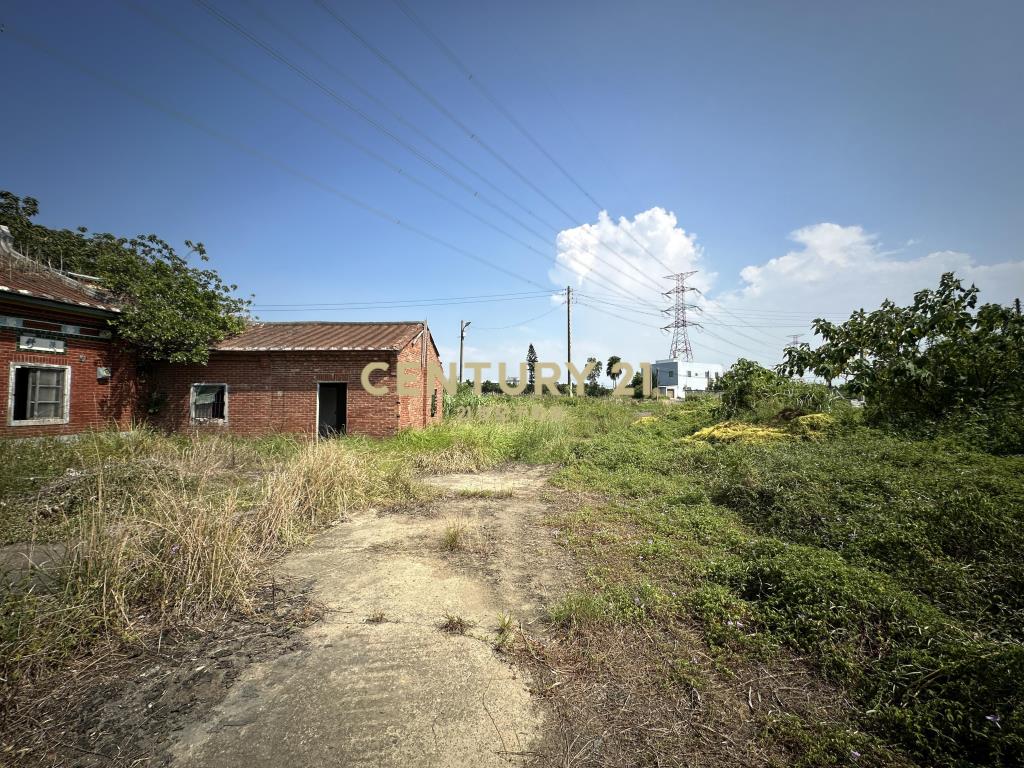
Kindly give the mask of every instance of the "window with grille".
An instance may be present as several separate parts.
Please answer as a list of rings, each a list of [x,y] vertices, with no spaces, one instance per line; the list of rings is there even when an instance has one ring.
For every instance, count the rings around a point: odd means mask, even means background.
[[[12,423],[44,420],[67,421],[66,387],[67,383],[68,369],[63,367],[41,367],[19,366],[14,369],[13,380],[13,404]]]
[[[192,419],[197,420],[226,420],[226,385],[220,384],[194,384],[192,390]]]
[[[437,390],[431,393],[430,406],[430,416],[435,417],[437,413]]]

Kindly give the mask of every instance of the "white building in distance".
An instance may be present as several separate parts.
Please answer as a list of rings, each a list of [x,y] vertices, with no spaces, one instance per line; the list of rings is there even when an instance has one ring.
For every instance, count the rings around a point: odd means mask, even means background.
[[[657,360],[652,366],[652,373],[656,382],[659,395],[674,399],[685,399],[687,391],[705,391],[711,388],[712,383],[721,377],[724,371],[720,364],[713,363],[691,362],[680,359]]]

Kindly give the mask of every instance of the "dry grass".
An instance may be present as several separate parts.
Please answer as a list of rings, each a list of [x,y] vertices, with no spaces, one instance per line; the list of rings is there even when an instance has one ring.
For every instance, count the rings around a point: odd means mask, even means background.
[[[444,551],[451,552],[457,552],[467,550],[469,542],[469,524],[463,518],[455,518],[447,523],[441,539],[441,547]]]
[[[456,491],[456,495],[462,498],[477,499],[492,499],[511,498],[514,494],[513,488],[489,489],[476,489],[470,488],[468,489],[460,489]]]
[[[446,613],[442,621],[438,626],[439,630],[452,634],[465,635],[475,624],[471,621],[466,619],[462,616]]]
[[[0,596],[0,674],[9,686],[80,651],[102,636],[138,637],[161,628],[197,622],[214,612],[251,610],[252,596],[271,559],[308,534],[343,519],[348,510],[397,504],[419,496],[408,462],[372,453],[341,441],[287,445],[279,452],[261,453],[254,443],[217,439],[180,440],[143,433],[74,473],[62,475],[42,489],[58,488],[47,506],[64,510],[60,523],[51,529],[60,532],[65,556],[43,580],[38,573],[7,575]],[[30,590],[22,575],[38,586]]]
[[[631,627],[607,624],[575,631],[571,636],[546,640],[528,635],[516,650],[518,660],[532,670],[539,694],[556,714],[554,732],[543,751],[548,764],[577,767],[626,768],[638,765],[734,766],[788,764],[788,757],[781,747],[763,740],[762,733],[795,715],[821,723],[841,723],[849,702],[820,683],[800,663],[775,661],[770,666],[731,658],[726,665],[695,635],[681,628]]]

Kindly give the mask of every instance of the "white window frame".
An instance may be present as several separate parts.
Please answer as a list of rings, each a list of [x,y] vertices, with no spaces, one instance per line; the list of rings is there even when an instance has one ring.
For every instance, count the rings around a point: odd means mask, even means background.
[[[208,423],[219,424],[227,424],[229,421],[229,410],[230,388],[227,383],[219,382],[194,382],[190,387],[190,400],[189,407],[191,423],[198,424],[204,424]],[[195,404],[196,388],[205,386],[224,387],[224,415],[222,419],[196,417],[195,412]]]
[[[9,376],[9,396],[8,401],[7,424],[12,427],[68,424],[70,420],[71,381],[72,372],[71,366],[67,365],[21,362],[11,362]],[[40,369],[58,369],[64,371],[64,386],[62,415],[58,417],[17,420],[14,419],[15,407],[15,401],[16,371],[21,368]]]

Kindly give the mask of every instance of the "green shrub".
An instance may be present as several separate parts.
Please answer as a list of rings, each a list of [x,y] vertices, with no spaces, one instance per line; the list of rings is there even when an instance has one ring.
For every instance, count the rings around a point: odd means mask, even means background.
[[[708,641],[740,655],[760,658],[782,645],[813,662],[827,678],[844,689],[858,707],[848,725],[827,726],[813,723],[774,731],[804,765],[850,764],[852,750],[864,754],[861,764],[1012,765],[1024,744],[1024,560],[1024,458],[991,456],[953,439],[912,440],[855,425],[841,406],[824,415],[813,413],[760,426],[740,425],[748,431],[771,429],[782,437],[769,441],[709,442],[689,437],[707,424],[684,407],[592,437],[574,448],[555,481],[578,490],[610,495],[605,510],[631,533],[630,541],[618,543],[612,573],[627,596],[639,571],[661,594],[678,595],[639,616],[619,611],[606,582],[596,591],[605,612],[624,622],[698,618]]]
[[[846,400],[828,387],[785,377],[750,360],[740,359],[722,376],[717,387],[722,393],[721,403],[723,415],[729,418],[741,417],[755,421],[772,421],[780,418],[787,419],[813,413],[825,412],[848,405]]]

